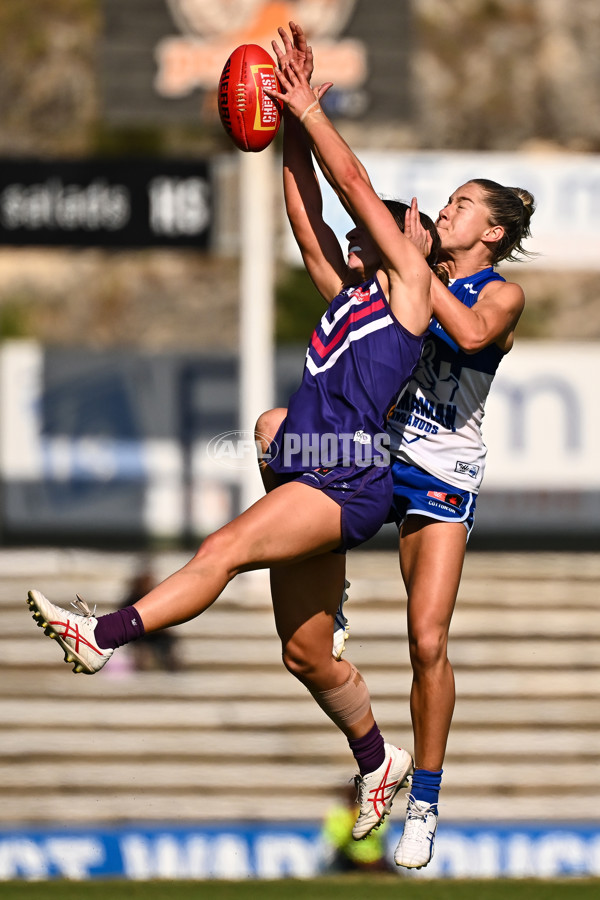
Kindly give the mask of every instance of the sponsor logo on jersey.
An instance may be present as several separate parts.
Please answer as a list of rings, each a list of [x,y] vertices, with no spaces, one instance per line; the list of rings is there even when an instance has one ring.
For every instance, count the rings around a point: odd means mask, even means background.
[[[406,390],[399,399],[395,410],[392,416],[392,420],[420,430],[437,433],[438,428],[428,423],[436,423],[449,431],[456,432],[456,426],[457,408],[456,404],[430,400],[421,394],[412,393],[410,390]],[[452,386],[454,394],[458,386],[458,382]],[[422,359],[419,365],[422,366]]]
[[[472,478],[475,479],[478,475],[480,468],[479,466],[474,464],[458,461],[457,460],[455,467],[455,472],[462,475],[467,475]]]
[[[303,477],[307,478],[311,478],[315,480],[316,482],[320,484],[320,479],[316,473],[312,472],[305,472],[304,474],[303,472]]]

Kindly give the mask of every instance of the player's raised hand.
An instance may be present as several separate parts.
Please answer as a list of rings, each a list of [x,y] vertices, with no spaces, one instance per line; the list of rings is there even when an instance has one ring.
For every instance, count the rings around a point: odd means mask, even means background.
[[[432,236],[427,229],[424,228],[421,221],[416,197],[412,197],[410,209],[405,213],[405,221],[404,234],[420,251],[425,258],[429,255],[433,241]]]
[[[278,77],[281,91],[274,90],[263,87],[264,92],[270,97],[281,102],[292,114],[303,122],[306,115],[311,110],[319,107],[319,101],[332,86],[331,82],[312,88],[296,61],[291,61],[280,73]]]
[[[289,22],[290,36],[282,26],[277,29],[283,45],[283,51],[276,41],[272,41],[272,47],[280,69],[282,70],[293,61],[300,67],[308,82],[310,82],[314,68],[314,61],[312,49],[307,43],[305,34],[301,26],[291,21]]]

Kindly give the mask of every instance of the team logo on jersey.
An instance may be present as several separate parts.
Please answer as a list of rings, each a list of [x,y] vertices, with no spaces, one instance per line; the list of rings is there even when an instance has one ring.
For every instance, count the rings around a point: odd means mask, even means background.
[[[426,496],[447,504],[459,510],[463,505],[464,501],[464,497],[459,494],[449,493],[441,491],[428,491]]]
[[[319,478],[317,474],[314,473],[316,472],[305,472],[302,477],[305,478],[309,478],[313,479],[319,484],[321,483]],[[317,471],[319,470],[314,470]]]
[[[469,463],[457,461],[455,467],[455,472],[462,475],[467,475],[473,479],[477,477],[480,469],[479,465],[476,465]]]

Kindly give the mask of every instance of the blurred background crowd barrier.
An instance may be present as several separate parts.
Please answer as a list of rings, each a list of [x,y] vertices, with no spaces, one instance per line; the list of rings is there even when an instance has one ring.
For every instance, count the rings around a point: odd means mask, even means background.
[[[155,542],[195,542],[239,513],[245,480],[256,478],[256,454],[252,432],[239,429],[239,359],[233,354],[155,353],[46,348],[35,342],[10,341],[0,345],[0,418],[1,536],[6,543],[95,543],[132,546]],[[600,436],[600,406],[594,400],[594,387],[600,380],[600,356],[597,343],[519,342],[503,364],[492,389],[483,426],[490,455],[472,544],[591,549],[600,544],[600,470],[596,462]],[[276,352],[276,403],[281,406],[296,387],[303,363],[303,348],[285,348]]]

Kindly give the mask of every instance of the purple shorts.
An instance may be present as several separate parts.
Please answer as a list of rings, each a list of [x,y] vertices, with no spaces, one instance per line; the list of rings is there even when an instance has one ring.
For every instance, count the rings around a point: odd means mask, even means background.
[[[393,490],[391,470],[389,466],[377,466],[363,467],[348,467],[321,468],[301,473],[277,473],[281,483],[297,481],[321,490],[341,506],[341,520],[342,542],[335,552],[341,553],[366,541],[377,533],[386,520],[392,502]]]

